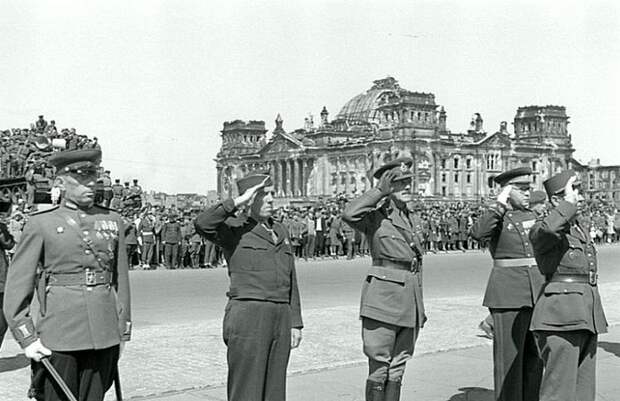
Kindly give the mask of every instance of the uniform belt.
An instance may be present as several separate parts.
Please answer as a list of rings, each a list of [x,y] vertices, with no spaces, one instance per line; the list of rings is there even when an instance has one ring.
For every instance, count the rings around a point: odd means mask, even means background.
[[[419,271],[419,262],[415,259],[410,262],[400,261],[394,261],[382,259],[373,259],[373,266],[378,266],[390,268],[398,270],[402,270],[414,272],[414,273]]]
[[[512,267],[535,266],[537,265],[535,258],[518,258],[514,259],[494,259],[494,267],[501,267],[499,268],[508,267]]]
[[[595,272],[590,272],[587,274],[555,274],[550,278],[549,282],[577,283],[586,283],[592,286],[596,286],[598,281],[598,274]]]
[[[60,286],[83,285],[88,287],[109,284],[111,283],[112,275],[110,271],[98,271],[86,270],[86,271],[71,273],[54,273],[50,274],[47,283],[50,286]]]

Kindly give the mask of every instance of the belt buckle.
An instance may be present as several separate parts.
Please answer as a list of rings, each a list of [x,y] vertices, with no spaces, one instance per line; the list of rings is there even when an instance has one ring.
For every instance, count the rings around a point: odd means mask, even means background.
[[[91,271],[88,271],[88,269],[85,273],[85,282],[86,286],[95,286],[96,284],[96,273]]]
[[[590,271],[589,274],[589,284],[596,287],[598,279],[598,275],[596,272],[592,271]]]

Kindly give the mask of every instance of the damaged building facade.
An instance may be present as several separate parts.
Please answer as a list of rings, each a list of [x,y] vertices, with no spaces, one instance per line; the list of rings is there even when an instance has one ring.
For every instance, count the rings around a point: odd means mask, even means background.
[[[481,114],[475,113],[467,130],[455,133],[447,128],[447,111],[436,102],[434,94],[409,91],[402,88],[393,77],[374,81],[371,88],[348,101],[332,120],[325,106],[316,125],[311,117],[307,118],[303,128],[287,131],[279,114],[276,120],[276,126],[268,139],[264,121],[240,121],[225,122],[221,131],[222,145],[216,159],[218,195],[223,198],[235,195],[235,180],[255,171],[270,171],[274,181],[277,200],[280,204],[301,202],[343,195],[348,197],[358,195],[372,186],[372,172],[382,164],[398,157],[409,156],[413,158],[413,188],[419,197],[446,200],[473,200],[490,195],[489,178],[515,166],[530,165],[534,172],[534,187],[541,188],[542,181],[570,164],[574,150],[567,128],[569,118],[563,106],[527,106],[518,108],[513,120],[512,134],[504,121],[495,132],[486,132]]]

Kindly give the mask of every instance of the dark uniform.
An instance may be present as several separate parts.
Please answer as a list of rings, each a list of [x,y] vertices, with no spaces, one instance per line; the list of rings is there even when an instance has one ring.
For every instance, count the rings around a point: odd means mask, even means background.
[[[130,298],[127,259],[124,241],[124,228],[121,217],[113,211],[96,205],[87,209],[80,209],[68,201],[64,201],[61,205],[46,211],[31,215],[24,228],[9,271],[5,296],[4,311],[14,337],[23,349],[38,340],[53,352],[50,360],[79,400],[103,400],[105,392],[112,384],[119,354],[119,342],[129,340],[131,327],[130,318]],[[82,150],[71,152],[60,152],[49,159],[59,170],[65,166],[68,170],[79,163],[96,165],[101,157],[101,151]],[[42,382],[32,383],[43,392],[42,400],[66,400],[40,363],[32,362],[33,372]],[[30,305],[36,289],[40,307],[36,329],[30,312]]]
[[[531,325],[545,368],[540,395],[540,401],[563,400],[595,401],[595,371],[598,334],[607,332],[607,325],[597,285],[598,271],[596,249],[589,235],[589,223],[577,217],[578,208],[574,204],[561,200],[558,206],[551,210],[546,217],[539,219],[530,232],[538,265],[546,277],[544,289],[534,309]],[[569,170],[552,177],[543,183],[550,197],[563,189],[573,173]]]
[[[176,269],[178,266],[178,257],[179,245],[182,240],[181,226],[179,222],[176,221],[176,215],[170,215],[170,221],[164,224],[161,233],[161,240],[164,245],[164,261],[165,266],[170,269]]]
[[[4,291],[6,281],[7,271],[9,263],[6,252],[15,246],[15,242],[13,237],[8,230],[6,225],[2,222],[0,222],[0,348],[1,346],[8,326],[2,310]]]
[[[303,328],[294,259],[287,230],[279,223],[273,221],[273,232],[247,215],[234,216],[236,211],[233,199],[228,199],[215,205],[198,216],[195,222],[196,231],[223,248],[224,255],[228,263],[228,273],[230,278],[229,301],[226,307],[223,325],[223,337],[228,349],[227,355],[228,367],[228,401],[281,401],[285,400],[286,370],[290,353],[292,328]],[[252,181],[252,176],[238,181],[239,193],[263,181]]]
[[[537,400],[542,371],[542,363],[538,356],[533,336],[529,329],[533,308],[545,279],[537,267],[531,242],[527,234],[536,221],[536,214],[530,210],[509,209],[499,201],[488,209],[471,227],[471,236],[478,241],[489,241],[490,252],[494,262],[485,293],[483,305],[489,308],[493,318],[494,334],[493,340],[495,399],[500,400],[530,401]],[[513,179],[531,174],[531,168],[518,168],[499,175],[494,180],[503,186]]]
[[[369,360],[369,373],[366,392],[367,400],[398,400],[401,382],[407,360],[412,357],[416,340],[420,329],[426,321],[424,309],[422,289],[422,248],[412,215],[408,211],[397,208],[392,201],[387,201],[382,207],[378,207],[379,202],[386,196],[377,188],[373,188],[348,204],[343,214],[343,220],[355,229],[364,233],[368,239],[372,261],[362,288],[360,316],[362,320],[362,335],[364,351]],[[374,173],[377,179],[387,170],[394,169],[398,171],[403,165],[411,167],[411,158],[401,158],[383,166]],[[410,172],[403,172],[397,179],[410,179]]]

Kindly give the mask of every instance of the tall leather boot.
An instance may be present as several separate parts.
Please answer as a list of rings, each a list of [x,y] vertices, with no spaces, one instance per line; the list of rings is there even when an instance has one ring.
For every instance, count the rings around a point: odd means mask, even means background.
[[[374,382],[376,381],[366,380],[366,401],[385,401],[385,387],[384,383]]]
[[[384,401],[400,401],[401,383],[400,381],[393,381],[389,380],[386,382],[385,389],[385,396]]]

